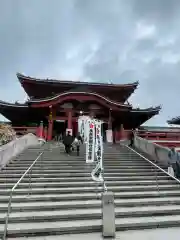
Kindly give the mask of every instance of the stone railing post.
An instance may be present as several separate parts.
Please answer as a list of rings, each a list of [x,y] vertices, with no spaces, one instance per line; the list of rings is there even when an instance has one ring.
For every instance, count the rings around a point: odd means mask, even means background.
[[[115,216],[114,201],[114,197],[113,192],[103,192],[102,195],[102,226],[103,228],[102,233],[103,237],[115,237],[115,230],[116,232],[115,225]]]

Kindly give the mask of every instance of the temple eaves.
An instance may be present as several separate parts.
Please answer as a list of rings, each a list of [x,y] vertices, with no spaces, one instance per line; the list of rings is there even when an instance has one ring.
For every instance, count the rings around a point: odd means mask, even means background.
[[[23,82],[24,80],[40,82],[49,83],[57,83],[76,84],[87,84],[92,86],[96,86],[101,85],[99,86],[116,87],[123,87],[125,88],[132,87],[136,88],[139,84],[139,81],[131,82],[133,83],[123,84],[106,83],[94,82],[75,81],[69,80],[65,80],[49,79],[50,78],[44,79],[36,78],[28,76],[26,76],[20,73],[17,73],[16,75],[20,82]]]

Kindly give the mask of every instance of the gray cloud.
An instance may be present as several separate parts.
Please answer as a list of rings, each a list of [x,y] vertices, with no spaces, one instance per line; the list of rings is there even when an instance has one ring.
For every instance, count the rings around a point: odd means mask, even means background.
[[[135,106],[146,107],[162,104],[163,108],[161,114],[150,121],[149,124],[165,124],[167,118],[180,114],[180,108],[178,104],[180,87],[180,34],[178,30],[180,22],[180,0],[154,0],[150,1],[140,0],[114,0],[110,1],[106,0],[37,0],[26,1],[22,0],[0,0],[0,95],[2,100],[13,101],[17,100],[23,101],[26,97],[16,78],[15,73],[18,71],[28,75],[40,77],[51,77],[59,79],[76,79],[106,82],[110,80],[116,83],[124,83],[133,82],[139,80],[140,84],[139,88],[130,100]]]

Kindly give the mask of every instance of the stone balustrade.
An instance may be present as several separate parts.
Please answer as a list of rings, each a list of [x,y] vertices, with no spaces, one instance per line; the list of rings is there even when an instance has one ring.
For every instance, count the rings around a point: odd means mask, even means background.
[[[138,136],[135,136],[134,143],[135,147],[144,153],[148,155],[153,159],[157,161],[159,163],[165,167],[168,167],[168,162],[170,162],[170,160],[168,154],[170,150],[169,148],[159,145],[153,142],[146,139],[144,139]]]
[[[15,157],[27,148],[31,146],[35,146],[40,144],[39,139],[34,135],[30,133],[19,138],[15,139],[8,143],[0,147],[0,169],[2,169],[11,159]]]

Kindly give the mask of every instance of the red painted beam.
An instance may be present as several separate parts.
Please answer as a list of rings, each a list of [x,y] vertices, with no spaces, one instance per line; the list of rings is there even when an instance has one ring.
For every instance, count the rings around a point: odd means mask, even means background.
[[[55,116],[57,117],[53,117],[54,122],[56,120],[62,120],[67,121],[68,117],[67,119],[67,116]],[[101,120],[105,122],[106,124],[108,122],[108,118],[102,118]],[[78,117],[72,117],[72,121],[78,121]],[[48,118],[48,116],[45,117]]]
[[[114,110],[118,111],[123,110],[121,111],[125,111],[129,110],[124,107],[120,108],[122,106],[120,105],[116,106],[116,105],[100,98],[100,97],[95,96],[91,95],[87,95],[81,94],[83,95],[77,94],[70,94],[68,95],[60,96],[54,99],[45,101],[42,101],[38,103],[31,103],[31,107],[37,108],[53,106],[55,105],[64,103],[65,101],[69,101],[76,100],[84,102],[87,101],[95,101],[99,103],[101,105],[109,109],[112,108]]]

